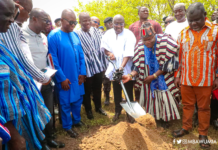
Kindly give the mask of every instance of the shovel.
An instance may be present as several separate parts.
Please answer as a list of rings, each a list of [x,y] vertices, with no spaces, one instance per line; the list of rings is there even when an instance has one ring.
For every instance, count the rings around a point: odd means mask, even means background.
[[[127,113],[134,118],[139,118],[141,116],[146,115],[146,113],[144,109],[140,106],[138,102],[130,102],[130,100],[127,93],[124,85],[122,81],[122,78],[123,72],[120,71],[116,66],[112,60],[110,60],[110,57],[106,56],[106,57],[111,64],[112,62],[112,64],[114,67],[116,71],[117,72],[113,73],[113,79],[120,82],[121,86],[123,90],[127,101],[125,102],[121,102],[120,104]]]

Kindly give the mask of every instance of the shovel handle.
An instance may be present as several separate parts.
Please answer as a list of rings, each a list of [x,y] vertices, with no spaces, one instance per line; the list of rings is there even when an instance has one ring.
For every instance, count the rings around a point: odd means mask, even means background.
[[[132,110],[134,111],[134,110],[132,106],[128,95],[125,88],[125,87],[123,83],[121,79],[120,83],[125,95],[126,99],[127,99],[127,103]]]
[[[123,83],[121,79],[120,82],[120,83],[125,95],[126,99],[127,99],[127,103],[132,110],[134,111],[134,110],[130,102],[130,100],[125,88],[124,84]],[[111,60],[109,56],[105,56],[108,60],[111,64],[112,62],[113,67],[114,65],[115,70],[117,70],[117,68],[113,61]]]

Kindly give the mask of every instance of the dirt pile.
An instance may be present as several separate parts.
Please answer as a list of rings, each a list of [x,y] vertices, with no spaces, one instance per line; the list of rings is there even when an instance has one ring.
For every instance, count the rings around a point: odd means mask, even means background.
[[[172,149],[172,144],[168,144],[163,141],[160,136],[155,130],[150,128],[156,127],[155,121],[153,117],[149,114],[146,115],[135,120],[140,123],[138,123],[130,124],[126,122],[121,122],[118,124],[109,128],[106,128],[102,127],[96,134],[89,137],[87,137],[83,139],[81,145],[80,143],[80,148],[83,150],[168,150]]]

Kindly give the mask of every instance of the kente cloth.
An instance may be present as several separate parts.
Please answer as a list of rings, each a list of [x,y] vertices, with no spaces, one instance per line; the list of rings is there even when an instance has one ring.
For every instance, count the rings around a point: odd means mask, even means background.
[[[174,70],[178,68],[177,44],[169,35],[165,34],[157,34],[155,47],[155,55],[157,61],[152,62],[160,64],[158,70],[164,71],[163,77],[165,77],[163,81],[161,76],[154,85],[155,87],[153,90],[153,97],[152,95],[151,84],[144,84],[143,81],[147,76],[151,75],[151,69],[152,68],[156,68],[153,72],[158,69],[156,64],[152,64],[156,66],[156,67],[150,67],[145,62],[145,54],[146,56],[144,45],[141,40],[139,42],[135,49],[135,53],[133,59],[134,70],[138,72],[139,76],[136,82],[135,87],[141,90],[140,97],[140,105],[145,107],[146,112],[151,114],[154,118],[158,120],[163,119],[164,121],[168,121],[178,119],[180,119],[178,108],[178,104],[176,100],[175,101],[175,96],[179,96],[179,90],[175,87],[174,82]],[[155,85],[159,85],[164,81],[167,87],[161,88]]]
[[[179,67],[177,71],[175,71],[175,77],[179,77],[181,81],[180,81],[182,85],[193,86],[212,86],[216,76],[218,78],[218,74],[216,74],[216,70],[218,69],[217,56],[218,58],[218,25],[211,23],[206,17],[205,22],[205,24],[201,30],[202,31],[196,31],[192,30],[189,26],[182,30],[179,35],[177,43],[180,48],[179,49]]]
[[[45,126],[49,121],[51,117],[49,110],[45,107],[44,101],[40,92],[34,82],[30,74],[25,69],[19,61],[5,46],[0,39],[0,98],[1,96],[0,103],[0,116],[4,118],[7,122],[12,121],[13,124],[18,131],[20,135],[24,137],[26,141],[26,146],[28,150],[34,150],[32,149],[38,150],[42,148],[40,143],[45,137],[43,133]],[[8,145],[5,145],[5,148],[8,149]]]
[[[157,40],[157,36],[155,36],[155,44],[153,48],[149,48],[144,45],[145,61],[145,65],[148,65],[149,71],[149,75],[153,75],[155,73],[159,70],[159,64],[156,57],[156,48]],[[153,91],[158,89],[161,90],[166,90],[167,88],[167,84],[166,86],[165,80],[163,75],[161,75],[159,76],[150,83],[151,90],[152,94],[153,97],[154,95]]]
[[[2,139],[3,140],[2,143],[3,144],[7,143],[11,138],[11,136],[9,131],[6,127],[2,126],[6,123],[6,120],[2,117],[0,115],[0,136]]]

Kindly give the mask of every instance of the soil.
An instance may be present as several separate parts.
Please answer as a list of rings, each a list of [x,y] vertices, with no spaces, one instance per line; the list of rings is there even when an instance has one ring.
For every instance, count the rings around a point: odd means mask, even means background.
[[[132,124],[125,122],[121,122],[114,126],[108,128],[102,127],[94,134],[88,137],[84,137],[80,145],[79,144],[80,149],[85,150],[166,150],[164,149],[169,150],[173,149],[173,145],[165,142],[164,141],[159,134],[156,129],[156,124],[154,119],[150,114],[146,114],[146,115],[136,119],[136,123]]]

